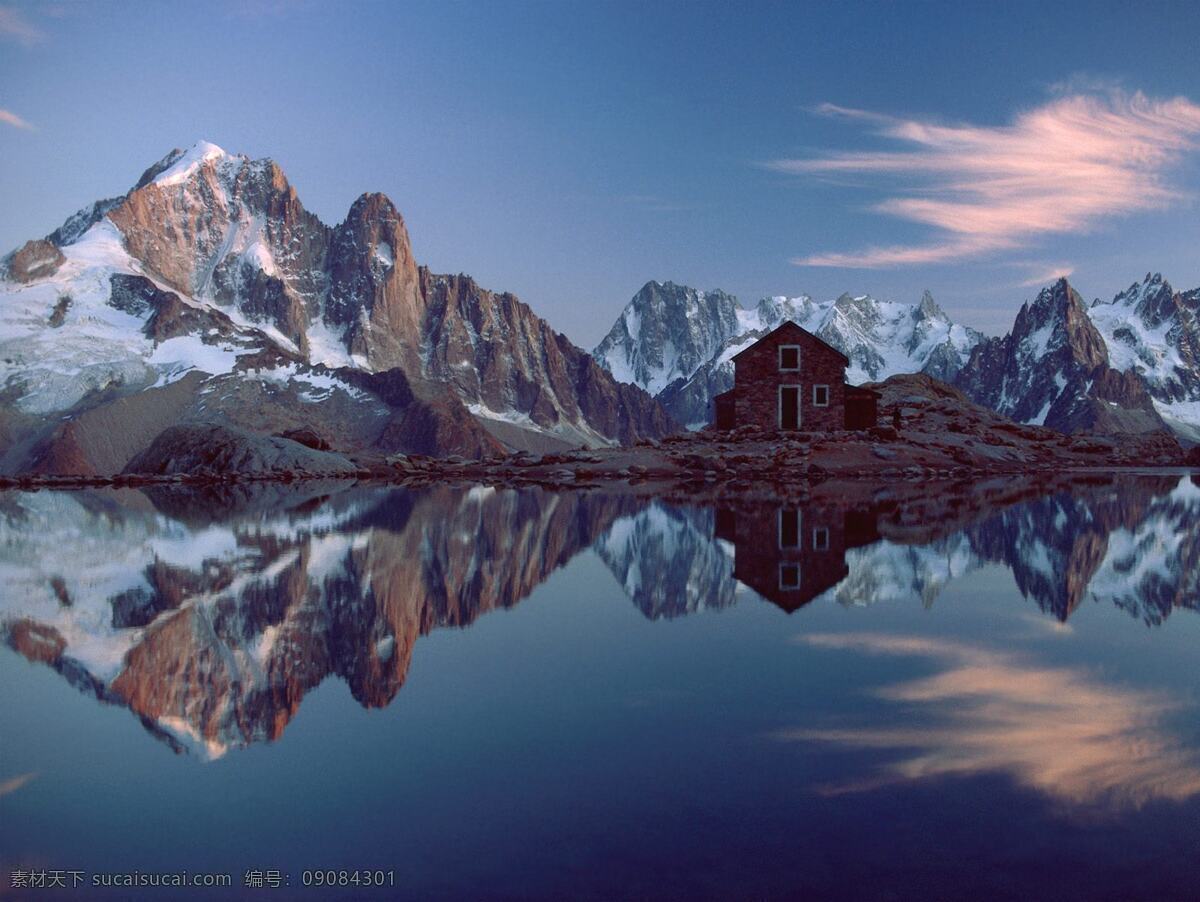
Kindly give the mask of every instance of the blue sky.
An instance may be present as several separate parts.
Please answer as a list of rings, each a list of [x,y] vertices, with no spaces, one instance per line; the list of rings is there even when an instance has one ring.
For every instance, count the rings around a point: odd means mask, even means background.
[[[631,295],[649,278],[726,289],[749,305],[767,293],[832,297],[845,291],[913,301],[928,287],[953,317],[993,333],[1004,330],[1040,280],[1065,271],[1085,297],[1108,297],[1149,270],[1162,271],[1179,289],[1199,286],[1200,70],[1195,64],[1200,4],[1136,3],[457,3],[32,3],[0,1],[0,249],[46,233],[85,202],[126,191],[144,168],[171,149],[204,138],[234,152],[277,159],[310,209],[335,224],[362,191],[385,191],[405,215],[418,260],[442,272],[467,272],[491,289],[513,291],[585,348],[600,339]]]

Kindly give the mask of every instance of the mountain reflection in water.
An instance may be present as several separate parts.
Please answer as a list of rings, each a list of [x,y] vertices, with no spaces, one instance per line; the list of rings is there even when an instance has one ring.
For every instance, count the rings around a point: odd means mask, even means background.
[[[405,681],[418,637],[440,627],[465,627],[490,610],[512,607],[580,553],[593,550],[646,618],[674,618],[756,596],[790,613],[815,602],[859,606],[909,600],[930,606],[947,583],[989,563],[1008,567],[1021,593],[1064,623],[1088,600],[1115,605],[1148,625],[1158,625],[1178,608],[1200,608],[1200,488],[1192,476],[1124,477],[1038,487],[1006,482],[911,498],[887,486],[824,492],[767,505],[734,500],[711,507],[683,507],[628,494],[528,490],[348,488],[343,485],[247,486],[198,492],[175,489],[0,494],[0,637],[25,658],[50,665],[80,690],[131,710],[151,733],[177,749],[210,758],[247,744],[278,739],[309,691],[333,674],[363,706],[387,706]],[[1014,658],[947,645],[914,645],[865,635],[839,639],[809,637],[810,644],[878,653],[928,656],[948,666],[941,676],[884,689],[885,696],[923,708],[940,726],[887,730],[804,728],[779,736],[852,745],[918,749],[878,778],[882,782],[917,773],[953,773],[992,766],[1012,770],[1031,785],[1054,783],[1066,798],[1085,799],[1110,792],[1177,797],[1197,792],[1200,771],[1167,740],[1145,730],[1166,706],[1157,697],[1090,692],[1076,673],[1023,669]],[[1165,769],[1115,775],[1116,751],[1141,742]],[[1067,738],[1082,755],[1066,780],[1051,772]],[[965,693],[986,700],[947,719],[930,712]],[[1023,688],[1061,698],[1061,704],[1040,709]],[[1062,716],[1077,711],[1079,733]]]

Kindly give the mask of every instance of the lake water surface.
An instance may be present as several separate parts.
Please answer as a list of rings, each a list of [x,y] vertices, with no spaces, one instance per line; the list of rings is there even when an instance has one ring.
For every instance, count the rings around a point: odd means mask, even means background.
[[[1091,478],[1041,489],[1000,485],[932,503],[888,485],[831,497],[688,507],[621,493],[313,486],[0,494],[0,900],[12,898],[913,898],[1198,899],[1200,880],[1200,477],[1160,475]],[[133,872],[228,873],[232,886],[209,891],[93,888],[96,875]],[[306,870],[386,871],[385,887],[304,887]],[[12,888],[14,871],[81,871],[87,884],[74,891]],[[247,874],[278,872],[279,888],[245,886]]]

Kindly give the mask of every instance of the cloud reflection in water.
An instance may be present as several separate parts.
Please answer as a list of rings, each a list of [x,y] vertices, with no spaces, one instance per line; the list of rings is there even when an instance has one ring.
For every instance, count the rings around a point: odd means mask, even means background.
[[[1004,773],[1022,785],[1068,804],[1136,808],[1152,800],[1183,801],[1200,792],[1200,764],[1195,753],[1163,726],[1167,715],[1180,706],[1164,693],[1105,684],[1080,668],[1038,666],[1017,656],[955,641],[868,633],[802,635],[796,641],[812,647],[931,659],[943,668],[935,675],[886,686],[873,693],[879,698],[906,706],[906,726],[789,729],[773,734],[782,741],[829,743],[853,748],[904,751],[902,759],[883,765],[872,777],[821,788],[829,794],[867,790],[889,784],[940,777]]]

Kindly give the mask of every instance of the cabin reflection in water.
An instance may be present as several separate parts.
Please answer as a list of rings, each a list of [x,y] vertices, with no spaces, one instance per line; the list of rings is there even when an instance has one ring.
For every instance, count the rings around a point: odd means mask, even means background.
[[[785,505],[773,508],[768,506],[750,510],[720,509],[716,514],[714,536],[735,546],[734,578],[790,614],[838,584],[849,572],[845,557],[846,550],[871,544],[881,539],[875,515],[867,511],[856,511],[833,507]]]

